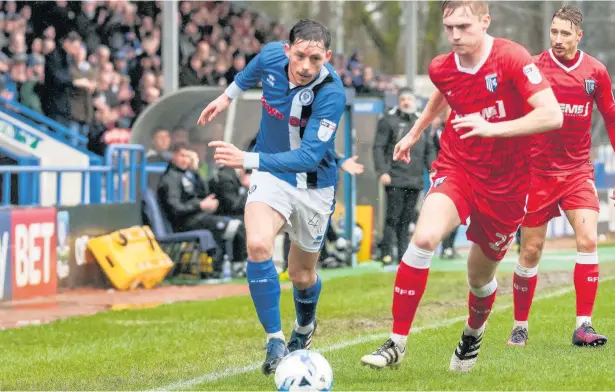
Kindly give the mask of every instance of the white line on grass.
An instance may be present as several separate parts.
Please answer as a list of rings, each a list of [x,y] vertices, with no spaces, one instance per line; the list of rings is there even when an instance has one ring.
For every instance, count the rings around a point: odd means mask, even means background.
[[[262,363],[260,362],[255,362],[246,366],[230,368],[223,371],[214,371],[195,378],[178,381],[151,391],[167,391],[187,388],[207,382],[211,382],[232,377],[240,374],[244,374],[259,369]],[[316,351],[321,353],[325,353],[342,349],[352,346],[388,337],[391,334],[387,332],[362,336],[354,339],[340,342]],[[443,320],[439,322],[419,327],[413,327],[410,333],[415,334],[423,331],[437,329],[447,327],[459,322],[465,321],[468,316],[464,315]],[[574,291],[574,287],[567,287],[547,294],[535,297],[534,301],[538,301],[562,296]],[[496,311],[503,311],[511,308],[512,304],[498,306],[493,309]],[[615,279],[615,277],[606,277],[600,280],[603,282],[610,281]]]

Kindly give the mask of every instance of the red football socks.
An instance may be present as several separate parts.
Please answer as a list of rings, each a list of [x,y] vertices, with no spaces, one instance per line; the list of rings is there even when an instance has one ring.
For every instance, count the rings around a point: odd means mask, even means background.
[[[578,252],[578,256],[574,271],[574,284],[576,292],[576,316],[591,316],[592,314],[598,286],[599,273],[599,269],[597,253],[588,253]]]
[[[526,268],[517,263],[513,277],[513,292],[514,314],[514,320],[518,322],[527,322],[535,291],[537,283],[537,268]]]
[[[393,316],[393,334],[405,336],[408,335],[418,307],[426,287],[429,273],[429,268],[434,252],[421,249],[411,243],[405,253],[400,264],[398,269],[394,288],[392,312]]]

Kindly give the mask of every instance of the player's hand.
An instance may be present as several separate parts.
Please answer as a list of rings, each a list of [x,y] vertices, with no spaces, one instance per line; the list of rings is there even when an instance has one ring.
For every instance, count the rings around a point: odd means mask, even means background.
[[[364,171],[364,165],[357,162],[358,156],[354,156],[351,158],[349,158],[343,161],[341,166],[342,170],[343,170],[352,175],[362,174]]]
[[[214,211],[218,208],[219,204],[219,202],[216,198],[215,194],[210,194],[202,200],[201,199],[200,206],[201,210],[206,211]]]
[[[243,168],[244,166],[245,152],[241,150],[232,144],[221,141],[213,141],[208,144],[209,147],[215,147],[216,149],[214,153],[214,159],[217,165],[223,165],[228,167],[237,168]]]
[[[198,125],[206,126],[204,125],[208,122],[211,122],[218,114],[227,109],[231,102],[231,99],[227,95],[223,93],[217,98],[205,107],[200,116],[197,122]]]
[[[615,200],[615,189],[613,189],[612,194],[610,197],[612,200]]]
[[[496,124],[488,122],[481,116],[477,114],[474,114],[463,117],[454,119],[450,122],[458,133],[462,129],[469,129],[469,132],[461,135],[459,139],[464,139],[477,136],[482,137],[494,137],[498,136],[498,128]]]
[[[383,185],[390,185],[391,183],[391,178],[389,174],[387,173],[383,173],[379,178],[379,182]]]
[[[412,130],[402,138],[396,145],[394,149],[393,158],[394,161],[402,161],[406,163],[409,163],[411,159],[410,156],[410,150],[417,141],[418,141],[419,137],[414,136],[413,130]]]

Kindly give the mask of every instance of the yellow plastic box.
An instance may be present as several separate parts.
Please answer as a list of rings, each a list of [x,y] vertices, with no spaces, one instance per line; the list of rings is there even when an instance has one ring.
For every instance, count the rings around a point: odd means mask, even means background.
[[[148,289],[153,287],[164,279],[173,266],[173,262],[165,252],[161,249],[149,227],[150,226],[135,226],[130,228],[119,230],[110,234],[90,239],[87,246],[115,288],[119,290],[132,290],[141,285]]]

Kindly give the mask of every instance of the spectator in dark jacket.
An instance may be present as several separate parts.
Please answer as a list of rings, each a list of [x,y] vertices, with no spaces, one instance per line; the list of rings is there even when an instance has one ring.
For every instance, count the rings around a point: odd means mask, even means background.
[[[158,191],[158,198],[162,211],[170,222],[174,231],[179,232],[205,229],[211,231],[217,244],[223,249],[225,241],[232,241],[233,249],[233,260],[243,262],[247,257],[245,230],[242,221],[225,216],[218,215],[219,201],[214,194],[209,191],[207,184],[200,176],[196,170],[195,159],[196,154],[188,149],[187,144],[177,144],[172,148],[173,160],[160,180]],[[220,272],[222,258],[217,256],[214,260],[214,270]],[[222,250],[217,255],[224,254]]]
[[[416,99],[410,89],[401,89],[398,98],[398,105],[383,116],[378,123],[373,150],[375,169],[379,177],[379,182],[385,186],[386,194],[386,216],[382,244],[383,263],[388,263],[392,262],[392,238],[397,237],[397,262],[401,258],[409,243],[409,225],[416,220],[416,206],[419,194],[424,187],[424,169],[429,170],[436,156],[429,132],[424,132],[412,148],[410,152],[412,159],[410,163],[396,162],[392,159],[395,145],[407,134],[418,118],[416,111]]]
[[[192,86],[201,85],[203,77],[202,72],[202,62],[197,54],[193,54],[190,58],[188,64],[184,65],[180,73],[179,79],[180,87]]]
[[[86,79],[77,79],[73,80],[71,73],[71,59],[77,56],[82,41],[80,36],[75,31],[68,34],[61,47],[56,47],[52,52],[47,55],[45,62],[45,96],[42,97],[43,109],[46,115],[51,118],[68,127],[71,116],[72,107],[71,102],[74,88],[88,88],[90,82]]]
[[[238,174],[235,169],[228,167],[220,167],[215,170],[208,184],[211,191],[219,201],[218,212],[220,214],[226,215],[243,220],[244,211],[248,193],[251,171],[244,171],[242,168]]]

